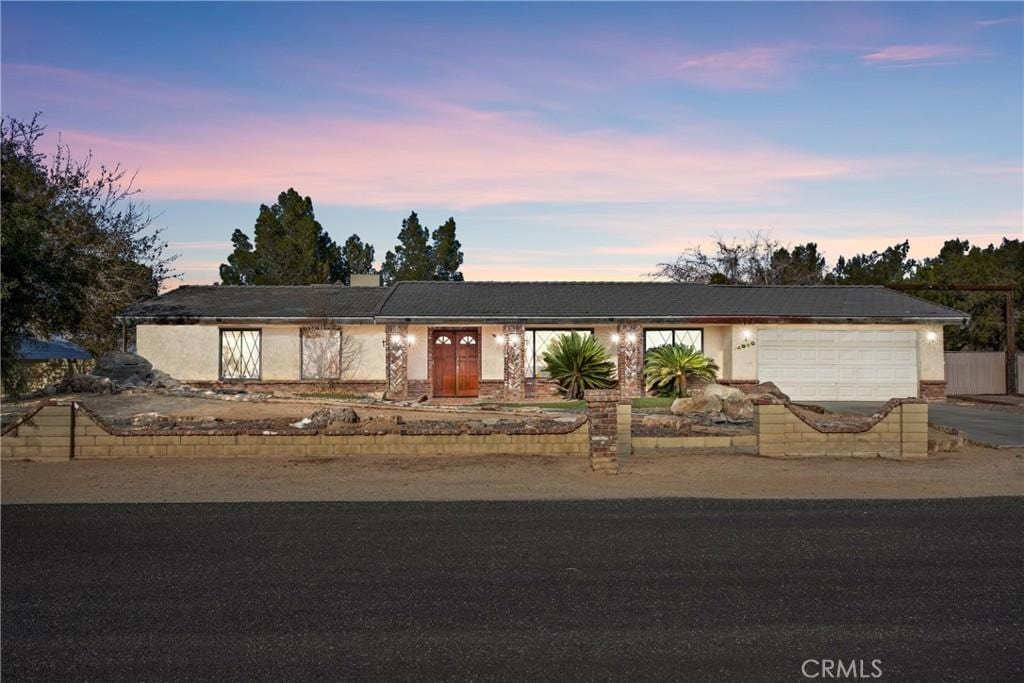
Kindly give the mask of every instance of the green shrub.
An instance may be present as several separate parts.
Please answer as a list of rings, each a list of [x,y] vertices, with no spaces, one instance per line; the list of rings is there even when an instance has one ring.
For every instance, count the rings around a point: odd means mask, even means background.
[[[690,380],[703,380],[712,381],[716,378],[719,368],[713,360],[691,346],[679,345],[664,345],[648,351],[645,357],[644,372],[646,387],[662,396],[678,397],[687,395],[687,385]]]
[[[608,389],[614,385],[614,366],[606,350],[599,343],[593,335],[582,335],[575,332],[561,336],[554,340],[543,354],[542,358],[549,376],[558,383],[560,393],[569,400],[582,399],[584,391],[588,389]]]

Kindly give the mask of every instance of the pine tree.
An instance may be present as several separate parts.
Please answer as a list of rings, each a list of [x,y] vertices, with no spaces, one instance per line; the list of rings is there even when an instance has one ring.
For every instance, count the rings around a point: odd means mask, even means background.
[[[429,230],[421,225],[417,213],[413,211],[408,218],[403,220],[401,230],[398,236],[398,244],[393,251],[387,252],[382,269],[384,280],[388,284],[403,280],[433,280],[435,266],[432,249],[428,242]]]
[[[347,277],[346,266],[342,251],[316,219],[311,199],[300,195],[291,188],[279,195],[277,203],[271,206],[261,205],[254,229],[254,240],[251,244],[247,235],[240,230],[234,232],[232,238],[234,250],[220,270],[223,284],[263,285],[297,285],[345,281]]]
[[[463,281],[463,274],[459,271],[464,256],[461,250],[461,244],[456,237],[456,221],[451,216],[447,221],[433,232],[432,237],[433,243],[432,248],[435,264],[433,280]]]
[[[343,279],[346,285],[350,283],[350,276],[354,274],[365,274],[374,272],[373,263],[375,250],[372,244],[364,243],[357,234],[353,234],[347,239],[342,248],[342,256],[345,266],[345,275]]]

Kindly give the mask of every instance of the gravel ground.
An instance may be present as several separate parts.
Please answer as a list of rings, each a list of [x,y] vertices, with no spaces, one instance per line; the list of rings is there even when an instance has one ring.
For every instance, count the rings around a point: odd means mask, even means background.
[[[810,458],[802,459],[772,459],[755,456],[708,453],[637,455],[625,462],[618,477],[591,473],[586,458],[559,456],[460,456],[432,457],[364,456],[307,459],[267,458],[209,459],[148,458],[59,462],[4,462],[0,474],[3,503],[106,502],[486,500],[524,500],[676,497],[745,498],[925,498],[1024,495],[1024,449],[992,449],[969,446],[958,452],[941,454],[917,461]]]

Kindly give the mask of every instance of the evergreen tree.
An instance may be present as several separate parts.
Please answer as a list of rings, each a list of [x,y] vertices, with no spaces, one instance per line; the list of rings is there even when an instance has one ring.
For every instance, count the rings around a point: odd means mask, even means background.
[[[353,234],[347,239],[342,248],[342,256],[346,269],[344,280],[345,284],[349,284],[351,275],[374,273],[373,263],[375,250],[372,244],[364,243],[357,234]]]
[[[277,203],[271,206],[261,205],[254,229],[254,245],[250,243],[247,235],[238,229],[234,232],[232,238],[234,250],[219,270],[223,284],[263,285],[295,285],[337,282],[343,282],[347,277],[346,265],[341,250],[315,218],[312,202],[309,197],[303,197],[291,188],[279,195]]]
[[[447,221],[434,231],[432,235],[433,243],[432,247],[435,263],[433,279],[437,280],[458,281],[463,281],[463,274],[459,271],[464,256],[461,250],[461,244],[456,237],[456,221],[451,216]]]
[[[390,284],[403,280],[433,280],[435,264],[431,247],[428,242],[429,230],[421,225],[417,213],[412,211],[410,216],[402,221],[402,228],[398,236],[398,244],[393,251],[388,251],[381,270],[386,284]]]
[[[891,283],[901,282],[913,274],[919,264],[913,259],[908,258],[909,248],[909,241],[887,247],[883,252],[873,251],[869,254],[859,254],[847,259],[841,256],[838,260],[835,267],[826,279],[831,284],[856,285],[883,285]]]

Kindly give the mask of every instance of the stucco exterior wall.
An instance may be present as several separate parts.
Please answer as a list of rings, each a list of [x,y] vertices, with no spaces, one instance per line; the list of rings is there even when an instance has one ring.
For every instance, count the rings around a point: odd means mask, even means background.
[[[617,364],[618,356],[618,345],[612,340],[612,336],[617,333],[617,325],[594,325],[594,331],[595,337],[608,353],[613,364]]]
[[[342,336],[348,335],[359,348],[357,361],[342,380],[377,380],[382,381],[386,379],[385,325],[347,325],[342,327]]]
[[[503,328],[499,325],[483,325],[481,329],[480,337],[481,349],[481,380],[504,380],[504,345],[498,343],[498,336],[503,334]]]
[[[413,340],[407,345],[408,380],[413,381],[425,381],[427,377],[427,355],[430,351],[430,342],[427,325],[409,325],[407,333]]]
[[[728,350],[732,348],[731,341],[731,326],[721,325],[703,327],[703,352],[719,365],[719,375],[724,378],[725,369],[729,360]]]
[[[945,363],[943,329],[942,325],[922,325],[918,331],[919,379],[925,381],[944,381]],[[929,333],[933,333],[935,339],[929,339]]]
[[[300,378],[300,348],[301,344],[300,327],[296,326],[267,326],[262,328],[261,343],[262,347],[261,370],[261,380],[296,380]]]
[[[219,328],[214,325],[138,325],[136,329],[137,339],[137,353],[147,359],[154,367],[180,380],[217,380],[219,372]]]

